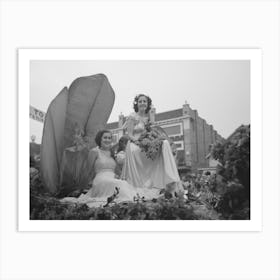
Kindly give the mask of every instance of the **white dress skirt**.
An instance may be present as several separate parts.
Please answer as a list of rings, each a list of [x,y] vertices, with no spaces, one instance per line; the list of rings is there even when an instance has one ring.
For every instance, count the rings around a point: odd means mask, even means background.
[[[176,183],[180,184],[180,179],[170,145],[168,141],[164,140],[162,145],[162,149],[161,153],[158,157],[153,160],[146,157],[146,155],[138,146],[131,142],[129,142],[126,148],[126,159],[123,168],[121,178],[126,181],[135,188],[136,192],[148,199],[155,198],[159,196],[160,190],[166,188],[167,184]]]
[[[174,183],[177,190],[183,189],[182,188],[179,175],[171,147],[167,139],[162,142],[162,149],[160,155],[156,158],[154,160],[147,158],[146,154],[135,144],[129,141],[126,147],[126,156],[121,176],[121,179],[126,180],[129,184],[133,185],[137,193],[144,196],[149,199],[158,197],[161,189],[165,189],[168,184]],[[137,139],[145,129],[145,121],[133,112],[127,119],[134,122],[133,136]]]
[[[91,207],[95,207],[104,206],[107,202],[108,197],[110,197],[116,192],[116,188],[118,188],[119,192],[114,201],[117,202],[132,201],[136,195],[136,191],[134,187],[130,185],[127,181],[116,179],[114,171],[116,166],[116,162],[113,158],[103,151],[97,148],[98,154],[94,167],[96,175],[94,179],[92,184],[92,188],[85,194],[83,194],[77,198],[71,197],[66,197],[61,200],[61,202],[84,203]]]

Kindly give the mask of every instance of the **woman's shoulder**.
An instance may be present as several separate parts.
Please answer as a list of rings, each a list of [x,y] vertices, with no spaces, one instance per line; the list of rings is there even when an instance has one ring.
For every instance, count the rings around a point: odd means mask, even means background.
[[[98,147],[97,147],[90,149],[88,155],[88,162],[90,166],[94,166],[95,162],[98,157],[99,152],[97,151],[99,150]]]
[[[92,148],[89,150],[93,152],[98,152],[99,151],[99,147],[97,146]]]
[[[99,153],[99,148],[98,147],[99,146],[95,147],[91,149],[90,148],[89,154],[93,156],[96,155],[100,154]]]
[[[136,112],[132,112],[132,113],[128,115],[128,120],[137,120],[138,118],[138,114]]]

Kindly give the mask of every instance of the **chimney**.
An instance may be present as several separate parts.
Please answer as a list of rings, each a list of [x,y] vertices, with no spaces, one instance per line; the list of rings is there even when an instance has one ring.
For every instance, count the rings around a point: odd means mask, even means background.
[[[150,110],[150,121],[151,123],[155,123],[155,118],[156,110],[154,106],[152,106],[152,108]]]
[[[189,105],[186,100],[184,105],[183,103],[183,115],[189,115],[190,114],[190,110],[191,110]]]
[[[122,111],[119,116],[119,120],[118,127],[121,128],[123,126],[124,122],[124,114],[123,116]]]

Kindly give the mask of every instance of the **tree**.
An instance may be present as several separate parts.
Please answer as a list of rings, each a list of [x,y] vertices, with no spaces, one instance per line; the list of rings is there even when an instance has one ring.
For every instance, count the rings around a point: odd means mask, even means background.
[[[222,193],[222,197],[220,205],[223,211],[233,213],[241,210],[245,207],[250,208],[250,125],[242,125],[233,132],[224,142],[220,142],[214,145],[211,152],[214,159],[218,160],[220,164],[217,169],[217,173],[222,179],[224,183],[224,187]]]

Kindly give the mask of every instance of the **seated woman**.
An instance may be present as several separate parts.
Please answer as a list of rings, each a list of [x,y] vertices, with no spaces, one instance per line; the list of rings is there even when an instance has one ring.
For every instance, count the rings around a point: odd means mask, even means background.
[[[143,132],[145,132],[145,127],[149,120],[149,114],[152,102],[151,98],[143,94],[135,96],[134,103],[134,110],[136,111],[129,116],[124,126],[130,139],[126,147],[126,155],[121,177],[122,179],[127,181],[142,195],[149,199],[159,196],[159,193],[161,189],[165,188],[168,192],[173,193],[176,191],[181,190],[181,183],[174,157],[168,140],[163,140],[160,154],[154,159],[148,158],[145,153],[141,151],[140,147],[136,144]]]
[[[64,202],[85,203],[90,207],[97,207],[101,205],[105,205],[108,201],[108,197],[113,197],[115,202],[128,201],[133,201],[133,199],[136,195],[135,189],[124,180],[120,180],[115,178],[115,173],[116,163],[111,151],[112,139],[112,135],[110,131],[106,130],[103,130],[98,132],[95,139],[97,146],[90,151],[89,156],[89,165],[93,168],[95,175],[92,185],[92,188],[86,193],[77,198],[69,197],[64,198],[60,201]]]

